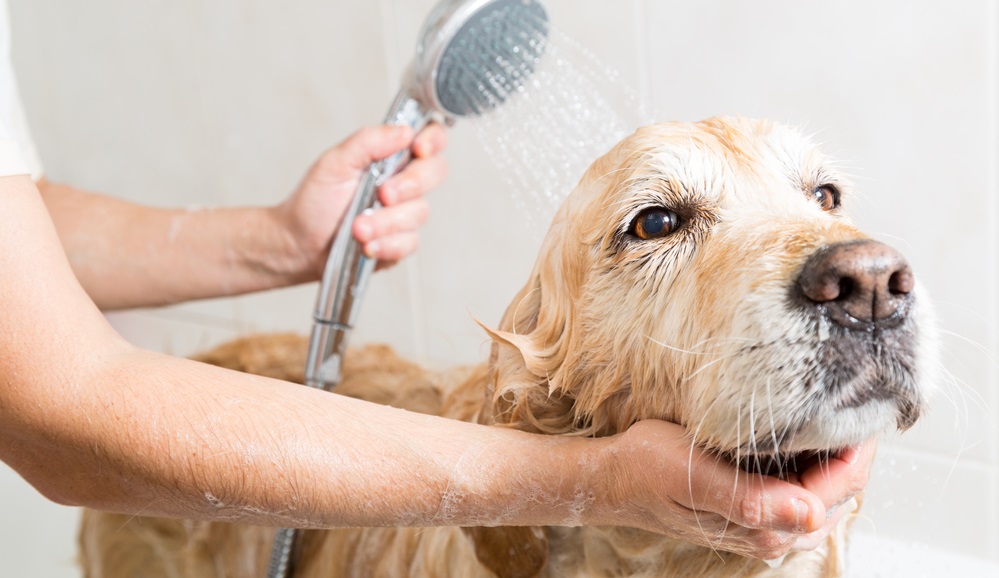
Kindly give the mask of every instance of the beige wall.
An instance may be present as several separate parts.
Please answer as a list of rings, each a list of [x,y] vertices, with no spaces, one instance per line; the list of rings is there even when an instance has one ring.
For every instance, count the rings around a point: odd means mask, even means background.
[[[866,192],[856,215],[859,223],[905,251],[936,301],[944,336],[945,360],[954,379],[928,419],[905,437],[884,444],[865,511],[873,522],[857,524],[860,531],[999,561],[999,376],[996,369],[999,158],[999,10],[995,1],[759,1],[547,0],[557,25],[621,75],[659,119],[695,119],[722,113],[767,117],[803,126],[842,160]],[[157,205],[273,204],[291,190],[313,157],[360,125],[381,120],[431,0],[324,1],[204,0],[10,0],[14,31],[14,54],[29,117],[50,178]],[[470,362],[485,356],[485,338],[470,317],[495,322],[529,271],[546,218],[526,219],[479,142],[475,128],[467,122],[452,132],[450,181],[432,196],[432,221],[424,232],[420,255],[374,281],[354,341],[385,341],[430,364]],[[183,355],[250,331],[307,330],[316,290],[311,286],[261,295],[111,316],[117,328],[139,345]],[[0,465],[0,576],[70,576],[74,512],[46,504]]]

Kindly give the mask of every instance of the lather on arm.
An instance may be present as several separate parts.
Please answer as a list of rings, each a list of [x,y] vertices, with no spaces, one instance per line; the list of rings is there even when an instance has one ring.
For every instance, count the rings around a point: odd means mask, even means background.
[[[193,210],[153,208],[43,180],[38,184],[75,273],[87,292],[102,310],[170,304],[194,299],[234,295],[314,281],[321,276],[331,236],[358,185],[360,175],[371,162],[410,146],[415,161],[381,188],[379,197],[386,209],[356,219],[354,233],[364,242],[366,252],[387,266],[414,251],[417,243],[416,228],[427,219],[428,206],[422,195],[439,184],[447,172],[440,154],[446,140],[443,128],[433,124],[415,138],[408,127],[375,126],[359,131],[318,158],[297,189],[283,203],[270,207],[210,208]]]

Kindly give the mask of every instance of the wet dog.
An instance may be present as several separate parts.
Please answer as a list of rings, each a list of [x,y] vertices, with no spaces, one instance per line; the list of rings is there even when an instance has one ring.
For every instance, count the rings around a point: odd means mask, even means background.
[[[784,476],[889,429],[909,429],[924,410],[933,387],[936,359],[930,309],[903,255],[859,231],[843,213],[853,189],[832,164],[795,130],[764,121],[718,118],[696,123],[667,123],[642,128],[595,162],[558,211],[529,280],[511,304],[498,327],[486,329],[494,342],[487,365],[437,375],[400,359],[386,348],[366,348],[349,358],[340,392],[425,412],[552,435],[612,436],[642,419],[663,419],[684,425],[694,443],[752,471]],[[841,531],[813,552],[793,554],[779,567],[629,528],[577,527],[573,528],[373,528],[305,532],[299,576],[574,576],[835,576],[841,573]],[[88,511],[82,528],[83,559],[90,578],[129,576],[263,576],[273,529],[168,520],[136,519]],[[238,341],[202,356],[202,361],[285,379],[300,380],[306,343],[299,337],[267,336]]]

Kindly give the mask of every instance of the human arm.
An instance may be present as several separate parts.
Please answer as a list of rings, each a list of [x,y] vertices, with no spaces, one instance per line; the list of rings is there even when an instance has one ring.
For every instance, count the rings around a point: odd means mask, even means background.
[[[362,175],[369,163],[410,146],[415,160],[380,188],[379,198],[385,208],[355,220],[353,233],[364,244],[365,252],[386,267],[416,250],[416,229],[426,220],[428,209],[424,194],[442,182],[447,170],[440,153],[447,143],[444,128],[433,124],[414,138],[411,128],[385,126],[362,129],[322,155],[310,169],[296,190],[277,206],[192,209],[166,209],[140,205],[43,180],[38,185],[74,271],[86,291],[102,310],[170,304],[193,299],[241,294],[317,280],[321,275],[330,243]]]

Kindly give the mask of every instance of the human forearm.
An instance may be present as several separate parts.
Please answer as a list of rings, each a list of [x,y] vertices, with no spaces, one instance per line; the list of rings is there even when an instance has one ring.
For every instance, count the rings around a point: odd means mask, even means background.
[[[413,252],[418,244],[417,228],[427,219],[428,207],[423,195],[443,181],[447,166],[440,154],[447,140],[443,129],[433,124],[415,137],[409,128],[385,126],[362,129],[325,153],[315,162],[295,191],[279,204],[268,207],[185,210],[150,208],[44,181],[38,184],[75,272],[92,299],[104,310],[159,305],[200,298],[228,296],[316,280],[322,273],[330,245],[363,174],[371,162],[410,147],[414,160],[379,188],[380,209],[356,217],[352,231],[367,256],[377,260],[379,267],[389,266]]]
[[[274,209],[260,208],[166,209],[147,207],[84,191],[65,185],[42,181],[39,186],[76,276],[96,304],[103,310],[168,304],[193,299],[239,294],[313,280],[315,272],[300,261],[304,258]]]
[[[37,386],[34,397],[48,400],[35,414],[30,407],[21,411],[20,433],[19,453],[6,458],[43,492],[60,502],[122,512],[314,527],[396,525],[571,523],[572,485],[580,481],[567,463],[556,454],[585,441],[548,438],[441,419],[370,404],[268,379],[243,375],[200,364],[123,348],[97,356],[102,361],[75,369],[79,378],[74,388],[61,383]]]

